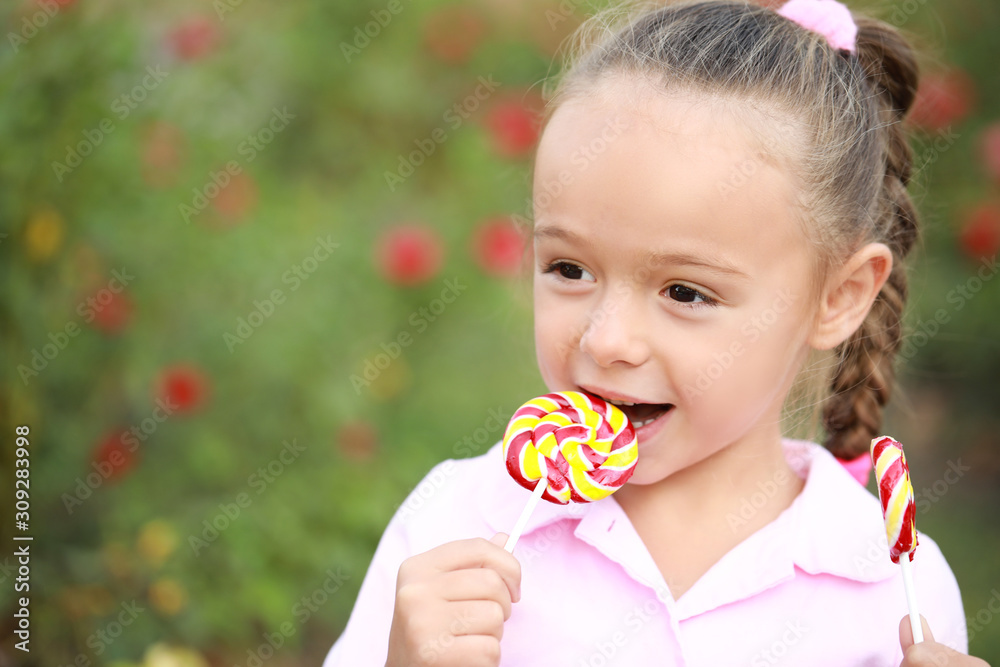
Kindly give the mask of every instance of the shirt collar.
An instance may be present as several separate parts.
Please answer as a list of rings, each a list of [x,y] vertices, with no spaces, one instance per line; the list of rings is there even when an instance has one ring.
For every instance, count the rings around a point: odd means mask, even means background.
[[[895,575],[899,569],[890,561],[888,543],[880,502],[861,485],[828,450],[814,443],[789,440],[785,442],[786,457],[794,465],[798,464],[800,476],[806,474],[806,484],[801,494],[786,512],[792,537],[792,556],[796,566],[811,574],[829,574],[860,582],[872,582],[884,580]],[[820,530],[816,528],[816,522],[821,522]]]
[[[724,556],[675,604],[679,618],[686,618],[730,602],[749,597],[794,577],[796,568],[813,575],[826,574],[861,582],[878,582],[896,575],[898,568],[891,562],[880,504],[824,447],[812,442],[785,439],[783,443],[786,459],[805,484],[800,494],[778,518],[746,539]],[[632,578],[652,588],[663,601],[671,600],[665,581],[619,504],[611,497],[596,503],[558,505],[546,502],[539,503],[523,530],[523,536],[562,520],[579,521],[574,535],[590,544],[627,570]],[[483,517],[495,532],[509,532],[532,494],[504,474],[493,477],[496,486],[486,483],[478,497]],[[492,467],[506,471],[499,442],[486,454]]]

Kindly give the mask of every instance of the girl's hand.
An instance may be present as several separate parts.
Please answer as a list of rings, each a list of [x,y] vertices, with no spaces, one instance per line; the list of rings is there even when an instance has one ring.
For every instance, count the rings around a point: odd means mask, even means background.
[[[987,663],[980,659],[962,654],[944,645],[935,642],[928,623],[921,614],[921,622],[925,641],[914,645],[910,623],[908,616],[904,616],[899,627],[900,642],[904,657],[900,667],[990,667]]]
[[[488,541],[481,538],[451,542],[405,560],[399,570],[386,667],[409,667],[431,665],[442,667],[496,667],[499,663],[503,624],[510,616],[512,603],[520,599],[520,563],[502,548],[507,536],[499,533]]]

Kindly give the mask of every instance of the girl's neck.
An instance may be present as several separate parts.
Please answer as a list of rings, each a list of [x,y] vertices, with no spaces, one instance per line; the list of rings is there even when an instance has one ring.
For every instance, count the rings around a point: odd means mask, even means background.
[[[802,489],[803,482],[790,467],[784,455],[780,432],[776,427],[765,432],[755,432],[703,460],[653,484],[643,485],[628,484],[616,493],[615,498],[629,517],[659,567],[675,598],[679,597],[719,559],[746,538],[775,519],[789,506]]]

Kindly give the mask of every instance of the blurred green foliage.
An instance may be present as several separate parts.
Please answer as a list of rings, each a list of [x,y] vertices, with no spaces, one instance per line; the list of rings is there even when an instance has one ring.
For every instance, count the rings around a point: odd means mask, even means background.
[[[399,503],[434,462],[469,452],[467,438],[482,431],[492,409],[508,413],[544,388],[533,361],[529,286],[508,265],[489,265],[502,248],[480,236],[490,222],[528,214],[532,121],[558,44],[592,8],[574,2],[241,2],[135,4],[79,0],[19,0],[6,11],[0,61],[0,263],[5,291],[0,310],[6,377],[0,404],[5,434],[21,423],[31,426],[32,652],[23,665],[141,664],[247,664],[274,633],[290,627],[273,664],[317,664],[344,625],[380,532]],[[915,139],[920,169],[915,188],[928,224],[913,281],[911,332],[945,308],[949,319],[924,341],[916,337],[903,376],[909,389],[888,424],[913,439],[914,470],[962,455],[976,470],[920,520],[954,564],[971,617],[984,607],[999,581],[994,487],[1000,476],[994,379],[1000,371],[996,322],[1000,290],[988,279],[959,308],[948,297],[983,265],[970,247],[970,224],[985,226],[974,248],[991,248],[997,217],[970,223],[969,210],[996,203],[997,173],[990,170],[984,141],[1000,106],[993,37],[1000,28],[1000,8],[986,0],[920,1],[883,5],[879,11],[933,46],[930,70],[967,73],[969,88],[946,94],[945,127],[925,128]],[[443,259],[411,287],[377,251],[389,230],[431,229],[430,247],[396,250],[419,264],[437,249]],[[973,638],[972,651],[1000,663],[1000,625],[988,625]],[[0,608],[13,611],[12,573],[3,569]],[[472,443],[482,452],[502,435],[494,431]],[[2,494],[13,498],[12,475],[3,474]],[[0,452],[4,470],[13,470],[13,452]],[[10,634],[0,650],[18,660]],[[462,287],[448,304],[442,293],[457,282]],[[16,531],[4,516],[3,542]],[[6,610],[1,628],[15,629]]]

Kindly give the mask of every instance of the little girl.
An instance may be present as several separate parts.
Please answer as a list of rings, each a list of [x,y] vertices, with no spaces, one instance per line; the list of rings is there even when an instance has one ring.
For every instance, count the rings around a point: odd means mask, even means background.
[[[418,510],[396,513],[379,544],[346,630],[326,659],[326,667],[438,665],[592,667],[608,665],[969,665],[965,620],[957,583],[936,543],[921,534],[913,568],[926,641],[913,647],[899,567],[890,562],[879,502],[837,461],[867,457],[891,390],[907,286],[903,260],[917,238],[917,217],[906,188],[912,163],[902,123],[917,85],[913,51],[891,26],[852,14],[834,0],[794,0],[777,11],[741,2],[709,0],[648,9],[617,30],[584,28],[584,47],[551,98],[534,172],[534,313],[538,365],[548,389],[584,391],[619,404],[636,428],[640,459],[631,481],[610,498],[586,505],[542,505],[532,515],[512,556],[500,547],[530,494],[507,476],[499,444],[481,457],[439,464],[429,475],[439,488]],[[789,396],[810,397],[809,382],[830,393],[822,403],[825,446],[782,438],[781,415]]]

